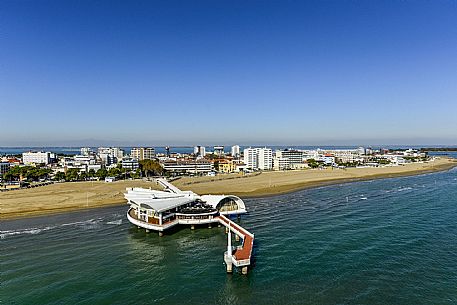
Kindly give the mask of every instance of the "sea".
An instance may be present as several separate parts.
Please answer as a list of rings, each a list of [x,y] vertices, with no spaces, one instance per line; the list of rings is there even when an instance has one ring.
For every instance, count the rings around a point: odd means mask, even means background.
[[[226,274],[223,258],[227,243],[224,229],[203,227],[192,230],[186,225],[162,237],[134,227],[126,219],[127,206],[115,206],[50,216],[16,220],[0,221],[0,304],[368,304],[412,304],[457,304],[457,168],[443,172],[407,177],[348,183],[315,188],[272,197],[244,199],[249,212],[240,219],[241,225],[255,234],[254,258],[247,277],[236,270],[233,274]]]
[[[0,156],[5,155],[16,155],[24,153],[22,152],[35,151],[49,151],[57,154],[66,155],[75,155],[80,154],[80,147],[47,147],[49,146],[41,147],[0,147]],[[335,149],[356,149],[358,146],[280,146],[275,145],[267,147],[274,149],[272,150],[289,148],[293,149],[310,150],[321,148],[319,149],[326,149],[330,150]],[[189,146],[179,146],[175,147],[170,147],[170,153],[192,154],[195,148]],[[382,148],[395,149],[407,149],[411,148],[416,149],[420,149],[427,146],[391,146],[393,145],[381,146],[377,145],[372,147],[376,149]],[[155,147],[156,153],[166,153],[166,147]],[[121,147],[126,153],[130,153],[132,147]],[[230,146],[225,146],[225,152],[230,152]],[[207,151],[212,151],[214,147],[206,146]],[[92,151],[97,151],[97,147],[91,147]],[[241,149],[247,148],[247,146],[240,146]]]

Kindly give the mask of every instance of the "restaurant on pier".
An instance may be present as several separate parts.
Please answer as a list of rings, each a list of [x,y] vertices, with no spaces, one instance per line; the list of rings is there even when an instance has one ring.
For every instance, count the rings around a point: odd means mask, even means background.
[[[189,225],[192,230],[197,225],[206,225],[210,228],[214,225],[226,227],[227,239],[227,250],[224,254],[224,260],[229,273],[233,271],[233,266],[241,268],[242,273],[246,274],[251,261],[253,247],[254,235],[229,218],[232,216],[239,216],[247,212],[243,200],[233,195],[198,195],[190,191],[182,191],[164,179],[160,178],[155,180],[165,189],[163,191],[141,188],[127,188],[127,192],[124,194],[130,207],[127,213],[128,220],[139,228],[144,228],[147,232],[154,231],[158,232],[159,236],[163,236],[163,232],[177,225]],[[235,242],[241,242],[237,247],[232,246],[232,234],[235,234]]]

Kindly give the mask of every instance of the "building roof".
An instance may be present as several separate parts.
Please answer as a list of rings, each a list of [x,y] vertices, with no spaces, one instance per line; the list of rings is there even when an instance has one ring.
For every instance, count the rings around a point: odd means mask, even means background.
[[[184,196],[186,197],[170,198],[161,198],[139,199],[135,199],[135,201],[131,201],[131,205],[132,204],[148,209],[152,209],[157,212],[161,212],[166,211],[191,202],[195,200],[195,198],[191,196]]]

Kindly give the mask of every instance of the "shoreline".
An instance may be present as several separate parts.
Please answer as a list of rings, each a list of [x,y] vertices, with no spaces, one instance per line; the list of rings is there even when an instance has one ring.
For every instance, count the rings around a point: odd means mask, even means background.
[[[456,167],[457,167],[457,162],[456,164],[447,166],[440,167],[435,169],[431,169],[419,171],[412,171],[400,173],[382,174],[377,174],[364,177],[352,178],[346,178],[336,179],[324,181],[317,181],[302,183],[298,186],[291,188],[288,190],[282,190],[276,193],[264,193],[260,195],[252,194],[239,194],[244,198],[261,198],[270,197],[296,192],[303,190],[322,187],[356,182],[370,181],[396,178],[417,176],[448,171]]]
[[[262,198],[291,193],[307,189],[340,184],[392,178],[413,176],[450,170],[457,166],[457,159],[447,158],[441,158],[429,163],[422,168],[404,168],[395,167],[364,170],[369,174],[363,174],[363,169],[334,170],[335,172],[327,170],[317,171],[308,170],[302,171],[266,172],[256,176],[239,179],[235,176],[227,176],[220,179],[192,178],[183,178],[175,181],[176,186],[184,190],[191,190],[199,194],[231,194],[244,198]],[[71,182],[44,186],[39,188],[0,193],[0,220],[11,220],[66,213],[74,211],[80,211],[98,208],[124,205],[125,201],[122,194],[126,187],[132,186],[157,188],[156,183],[137,180],[130,181],[118,181],[113,183],[97,182]],[[252,189],[248,189],[249,181],[259,187]],[[48,201],[55,202],[55,206],[50,207]],[[21,205],[25,206],[21,211],[16,208]],[[16,193],[18,198],[12,198]],[[380,169],[385,171],[376,173]],[[220,188],[219,192],[213,191]],[[24,203],[22,199],[29,202]]]

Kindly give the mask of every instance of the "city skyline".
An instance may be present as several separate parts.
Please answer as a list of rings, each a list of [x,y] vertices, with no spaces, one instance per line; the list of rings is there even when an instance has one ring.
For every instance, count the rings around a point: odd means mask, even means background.
[[[0,104],[2,110],[0,146],[25,146],[170,145],[179,146],[229,144],[258,145],[456,145],[457,80],[455,54],[457,50],[457,22],[455,18],[456,4],[449,2],[388,2],[377,3],[322,1],[300,2],[155,2],[115,3],[102,1],[60,2],[56,1],[20,2],[2,2],[0,13],[4,34],[1,39],[5,47],[0,50]]]

